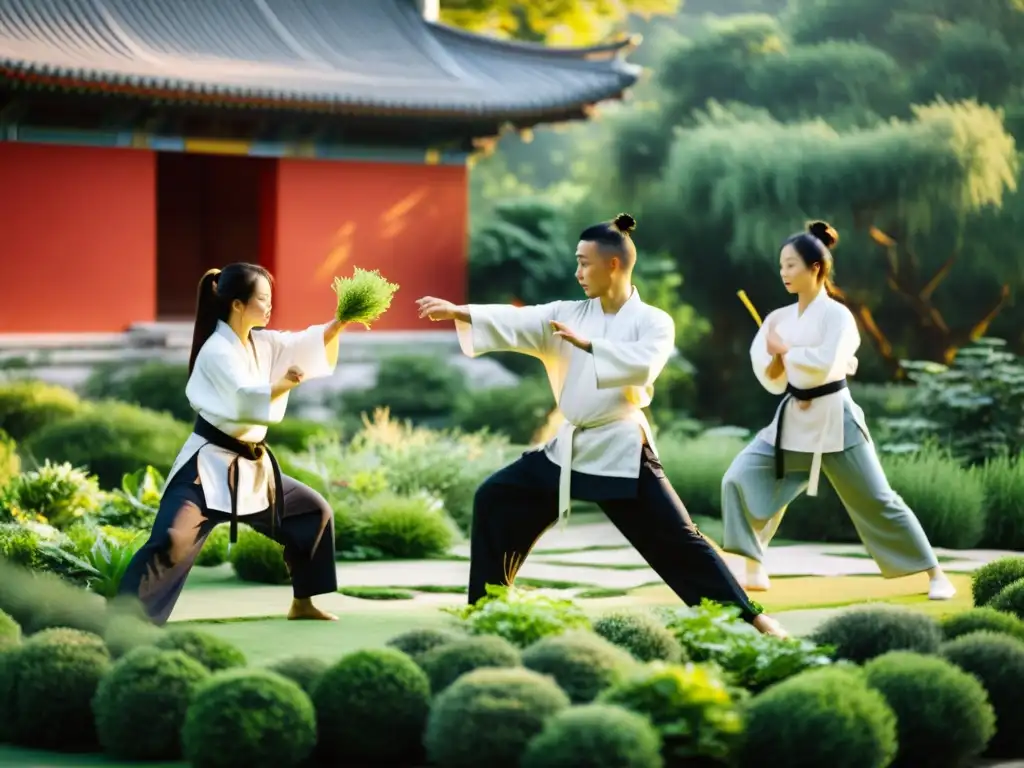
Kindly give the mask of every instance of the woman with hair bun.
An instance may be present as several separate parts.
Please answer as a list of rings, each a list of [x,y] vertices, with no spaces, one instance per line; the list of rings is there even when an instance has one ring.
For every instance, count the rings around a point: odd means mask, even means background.
[[[306,380],[329,376],[337,366],[338,338],[344,324],[336,320],[295,332],[267,331],[272,305],[272,277],[265,268],[245,262],[208,271],[199,282],[195,323],[185,394],[197,415],[193,429],[172,465],[150,537],[129,563],[119,592],[139,599],[148,618],[156,624],[164,624],[170,616],[187,577],[207,537],[217,524],[228,523],[231,541],[235,542],[239,520],[283,545],[294,594],[288,619],[332,620],[336,618],[313,605],[312,596],[337,592],[333,513],[325,499],[313,489],[283,473],[265,441],[268,425],[282,421],[291,390]]]
[[[951,599],[957,592],[939,566],[936,556],[915,514],[889,485],[873,445],[862,412],[849,393],[846,377],[855,374],[860,337],[854,315],[838,299],[842,296],[833,281],[834,266],[831,249],[839,242],[835,228],[818,220],[785,240],[779,255],[781,280],[787,292],[797,297],[797,301],[768,315],[749,349],[753,370],[760,384],[772,394],[783,396],[774,419],[734,460],[722,480],[724,550],[747,558],[747,590],[767,590],[771,584],[761,561],[788,505],[804,492],[816,496],[820,473],[824,472],[850,516],[865,547],[887,579],[927,572],[930,578],[929,598],[939,600]]]

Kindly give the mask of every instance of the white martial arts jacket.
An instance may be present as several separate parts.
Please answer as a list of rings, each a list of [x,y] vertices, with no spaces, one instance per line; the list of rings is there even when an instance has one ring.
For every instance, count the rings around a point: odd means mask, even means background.
[[[525,307],[502,305],[468,305],[471,323],[455,322],[462,351],[471,358],[488,352],[513,351],[534,356],[542,361],[559,409],[565,420],[554,438],[543,447],[549,459],[560,467],[559,513],[564,519],[570,507],[571,470],[600,476],[639,478],[642,448],[645,441],[657,453],[649,424],[641,409],[650,404],[654,389],[653,384],[674,351],[675,324],[668,314],[643,302],[635,288],[631,296],[615,315],[605,315],[599,299],[555,302]],[[573,332],[592,343],[593,353],[584,351],[553,335],[551,320],[563,323]]]
[[[226,322],[219,322],[215,331],[202,346],[186,388],[186,395],[193,409],[214,427],[244,442],[259,442],[266,438],[267,425],[280,422],[284,417],[290,392],[271,401],[271,388],[293,365],[301,368],[306,380],[332,375],[337,363],[338,337],[328,345],[323,344],[326,325],[317,325],[300,332],[251,331],[251,345],[245,345]],[[207,506],[211,509],[226,512],[232,511],[227,469],[237,455],[206,442],[194,432],[184,444],[170,471],[169,479],[198,452],[199,477]],[[259,513],[268,507],[273,478],[270,456],[264,455],[261,461],[238,460],[238,512],[239,516]]]
[[[860,336],[855,319],[847,307],[832,299],[823,288],[801,315],[796,303],[774,311],[765,319],[750,348],[750,359],[755,376],[766,390],[775,395],[784,395],[788,383],[798,389],[811,389],[854,375],[858,366],[856,354],[860,344]],[[805,410],[792,398],[784,407],[785,425],[782,444],[784,450],[813,454],[807,494],[813,496],[817,494],[822,454],[844,451],[844,403],[848,403],[856,423],[868,435],[863,413],[853,401],[848,388],[810,401]],[[785,373],[772,380],[766,372],[772,358],[767,349],[768,330],[773,328],[790,350],[783,357]],[[774,447],[780,413],[757,436]]]

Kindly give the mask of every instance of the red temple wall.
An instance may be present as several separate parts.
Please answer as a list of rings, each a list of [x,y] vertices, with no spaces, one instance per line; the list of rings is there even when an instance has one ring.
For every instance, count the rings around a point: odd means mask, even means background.
[[[417,319],[414,300],[427,293],[459,302],[465,301],[468,199],[467,170],[465,166],[398,164],[281,159],[263,187],[263,262],[275,273],[274,328],[294,329],[329,320],[334,310],[333,278],[350,276],[353,268],[379,269],[382,275],[400,287],[388,312],[372,330],[435,330],[431,325]]]
[[[0,333],[81,332],[119,332],[134,322],[153,321],[156,311],[156,253],[155,156],[152,151],[0,142],[0,285],[5,290],[0,306]]]

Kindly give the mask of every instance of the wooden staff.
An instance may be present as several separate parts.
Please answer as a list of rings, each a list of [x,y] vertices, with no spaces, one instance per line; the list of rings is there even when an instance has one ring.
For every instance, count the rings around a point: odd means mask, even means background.
[[[758,326],[759,328],[762,324],[762,320],[754,306],[744,290],[740,289],[737,293],[740,300],[744,305]]]

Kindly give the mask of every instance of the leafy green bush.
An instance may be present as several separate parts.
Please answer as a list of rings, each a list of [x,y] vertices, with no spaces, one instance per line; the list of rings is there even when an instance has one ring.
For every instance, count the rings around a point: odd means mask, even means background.
[[[957,549],[969,549],[977,545],[985,532],[985,487],[977,475],[966,471],[943,451],[927,447],[918,452],[887,457],[885,461],[885,471],[892,487],[907,503],[919,519],[933,546]]]
[[[403,496],[387,492],[367,499],[364,503],[357,529],[357,540],[361,546],[374,548],[386,557],[402,559],[423,559],[447,553],[455,540],[455,531],[452,523],[439,505],[426,495]]]
[[[742,720],[738,706],[731,696],[718,669],[712,665],[670,664],[663,662],[651,662],[598,696],[597,703],[618,705],[648,717],[661,736],[663,757],[668,764],[696,760],[712,762],[727,760],[742,731]]]
[[[1024,620],[1024,577],[1004,587],[988,604],[994,609],[1009,613],[1014,615],[1020,619]]]
[[[122,476],[121,486],[107,495],[106,502],[97,517],[98,522],[108,526],[137,530],[151,530],[166,484],[166,477],[151,465]]]
[[[988,563],[974,571],[972,575],[972,593],[974,604],[979,607],[987,605],[1003,588],[1024,577],[1024,556],[1012,555],[999,558]]]
[[[984,688],[977,679],[942,658],[905,651],[892,651],[873,659],[864,666],[867,684],[881,693],[896,714],[899,748],[895,763],[907,766],[961,766],[982,753],[995,732],[995,714]]]
[[[238,578],[244,581],[265,584],[277,585],[290,583],[291,578],[290,573],[283,557],[284,546],[252,529],[244,529],[240,527],[237,541],[230,552],[230,561]]]
[[[371,764],[411,762],[421,756],[421,740],[430,705],[430,684],[427,676],[409,656],[391,648],[358,651],[347,655],[323,673],[314,690],[313,699],[316,705],[320,736],[319,751],[324,758],[334,763]]]
[[[126,365],[121,361],[96,366],[82,387],[83,395],[92,400],[114,400],[142,407],[157,412],[164,412],[181,421],[191,421],[196,417],[185,395],[188,373],[187,365],[160,361],[145,362],[140,365]]]
[[[14,652],[19,654],[16,693],[17,711],[14,732],[16,744],[58,751],[89,751],[99,745],[91,705],[101,679],[111,668],[111,659],[105,646],[86,636],[79,637],[71,631],[44,633],[30,638]]]
[[[626,651],[616,646],[599,636],[589,632],[571,631],[560,635],[545,637],[527,648],[522,655],[522,665],[534,671],[552,676],[574,704],[590,703],[604,690],[623,681],[636,665],[636,660]]]
[[[25,519],[36,518],[59,529],[67,528],[76,521],[94,514],[100,507],[103,497],[96,479],[87,472],[68,463],[51,463],[48,458],[38,469],[22,473],[12,480],[4,489],[0,503],[12,511],[15,516]]]
[[[316,715],[311,700],[296,683],[270,671],[254,669],[233,669],[216,674],[196,688],[187,711],[182,733],[183,753],[189,764],[197,768],[295,768],[303,764],[313,752],[317,742]]]
[[[524,445],[531,444],[536,434],[545,424],[551,411],[556,407],[548,379],[539,376],[524,379],[516,385],[486,388],[467,392],[456,401],[453,422],[456,427],[465,432],[487,431],[504,436],[514,443]]]
[[[197,630],[182,628],[174,628],[162,633],[155,643],[155,647],[165,650],[179,650],[199,662],[212,672],[216,672],[246,665],[247,661],[243,652],[230,643],[216,636]]]
[[[464,674],[479,668],[502,668],[517,667],[521,665],[521,657],[518,649],[506,640],[497,636],[485,635],[480,637],[470,637],[440,645],[420,654],[416,660],[426,673],[430,681],[431,692],[436,695],[443,691]]]
[[[487,595],[474,604],[458,608],[442,609],[458,618],[467,632],[471,634],[498,635],[520,648],[524,648],[544,637],[558,634],[573,629],[591,629],[590,621],[583,609],[571,600],[557,598],[537,591],[492,585],[487,585]]]
[[[994,758],[1024,759],[1024,731],[1019,727],[1020,715],[1024,710],[1024,641],[991,631],[977,631],[957,638],[944,644],[940,649],[941,655],[956,666],[979,679],[984,687],[996,716],[996,731],[985,753]]]
[[[887,768],[898,749],[896,716],[881,694],[867,687],[859,671],[835,667],[809,671],[788,679],[755,696],[745,707],[745,729],[736,753],[736,764],[741,768],[758,768],[765,765],[767,749],[772,763],[789,768],[814,768],[827,765],[836,768]]]
[[[836,543],[859,543],[860,539],[849,515],[831,484],[826,481],[821,483],[817,497],[800,496],[790,505],[785,514],[785,536],[791,540]]]
[[[115,612],[106,624],[103,639],[113,658],[119,659],[138,648],[154,645],[166,630],[154,625],[142,615],[137,605],[131,605],[136,612]]]
[[[100,744],[109,755],[119,760],[175,760],[181,757],[181,734],[189,701],[195,689],[210,676],[210,672],[201,664],[179,651],[167,651],[143,647],[132,651],[120,659],[100,682],[92,705]],[[140,713],[146,713],[145,725],[140,725],[138,720]]]
[[[551,678],[522,668],[504,669],[491,668],[472,671],[462,676],[435,699],[428,718],[424,740],[429,762],[447,768],[479,768],[483,759],[494,768],[519,768],[521,756],[531,739],[541,732],[548,718],[571,706],[568,697]]]
[[[274,449],[282,449],[299,452],[306,450],[313,440],[327,440],[336,441],[341,439],[341,435],[338,429],[318,421],[305,420],[294,418],[286,418],[282,421],[269,426],[267,437],[267,442]]]
[[[418,422],[445,417],[452,413],[458,400],[466,393],[465,377],[461,370],[446,360],[431,355],[396,355],[381,360],[375,385],[367,389],[346,392],[341,395],[337,405],[340,412],[371,414],[378,408],[387,408],[394,418]],[[416,381],[416,386],[410,387],[408,381]]]
[[[218,525],[211,532],[204,543],[196,560],[196,565],[202,567],[218,567],[228,561],[230,532],[228,525]]]
[[[22,447],[36,458],[45,458],[86,468],[97,477],[103,488],[115,488],[121,484],[123,477],[149,465],[166,475],[179,450],[190,432],[190,426],[175,420],[168,415],[121,403],[104,403],[65,420],[53,423],[34,434]]]
[[[386,646],[394,648],[410,656],[415,660],[421,655],[433,649],[465,638],[462,634],[447,630],[427,627],[419,629],[409,630],[393,637],[387,641]]]
[[[5,612],[0,609],[0,652],[9,647],[20,645],[22,635],[20,625],[10,616]]]
[[[757,691],[808,669],[831,664],[830,650],[803,639],[781,639],[758,632],[753,626],[739,618],[739,608],[728,607],[704,600],[700,606],[679,608],[670,612],[667,626],[681,645],[685,656],[696,662],[713,662],[726,671],[729,680],[748,690]]]
[[[16,443],[7,433],[0,429],[0,493],[8,483],[20,473],[21,469],[21,462]]]
[[[522,759],[521,768],[628,768],[662,768],[660,735],[647,718],[623,708],[611,705],[591,704],[560,711],[549,719],[541,732],[530,741]]]
[[[1024,551],[1024,506],[1020,503],[1024,495],[1024,463],[1019,456],[1012,457],[1003,455],[990,458],[984,463],[972,468],[970,472],[977,477],[985,490],[985,531],[978,545],[987,548]]]
[[[38,381],[15,381],[0,384],[0,428],[16,441],[21,442],[48,426],[75,416],[85,410],[85,406],[74,392],[68,389]]]
[[[667,477],[683,499],[691,516],[707,516],[717,518],[721,516],[721,490],[722,478],[733,460],[744,448],[746,441],[734,436],[712,434],[685,441],[674,439],[667,435],[658,441],[658,454]]]
[[[949,640],[981,630],[996,632],[1024,640],[1024,621],[1013,614],[997,610],[991,607],[986,606],[944,616],[940,622],[944,637]]]
[[[35,569],[44,567],[47,561],[41,548],[41,540],[39,536],[33,529],[18,523],[0,523],[0,555],[9,562],[27,568]]]
[[[986,337],[960,349],[950,367],[931,362],[904,362],[904,368],[915,383],[909,405],[913,418],[887,420],[886,425],[888,434],[882,442],[910,447],[920,447],[935,439],[952,450],[956,459],[973,463],[1003,453],[1018,455],[1024,450],[1024,393],[1018,384],[1024,373],[1020,359],[1006,349],[1006,341]]]
[[[671,632],[652,615],[638,611],[619,610],[605,613],[593,622],[593,631],[610,642],[627,650],[637,659],[644,662],[660,660],[660,661],[677,662],[685,660],[682,648]]]
[[[937,622],[929,616],[904,608],[886,605],[868,606],[852,608],[828,619],[812,634],[811,639],[818,644],[834,647],[837,657],[857,663],[862,663],[892,651],[903,650],[929,654],[935,653],[942,641],[942,632]]]
[[[319,657],[301,655],[282,658],[268,665],[269,670],[289,679],[298,684],[311,697],[316,684],[329,667],[328,663]]]

